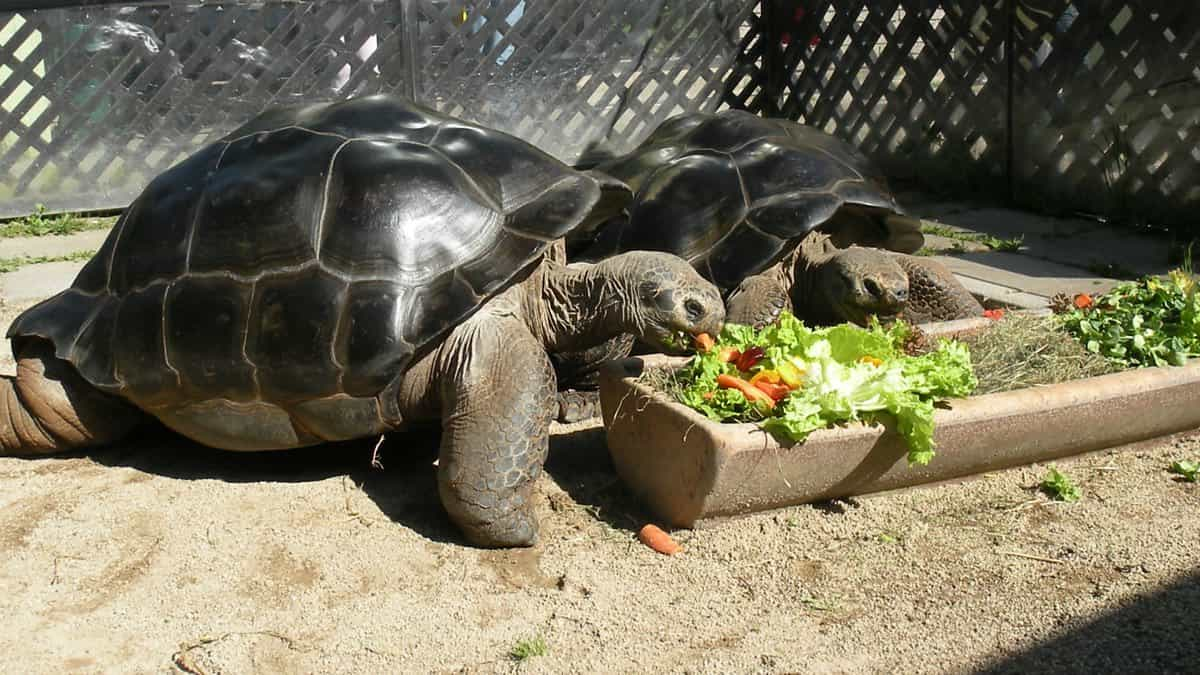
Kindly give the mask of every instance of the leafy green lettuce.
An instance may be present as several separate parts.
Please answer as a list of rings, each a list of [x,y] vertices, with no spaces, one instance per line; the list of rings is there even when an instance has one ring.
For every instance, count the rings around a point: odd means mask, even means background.
[[[776,436],[802,442],[812,431],[841,423],[856,421],[873,422],[888,414],[896,420],[896,428],[909,444],[909,464],[927,464],[934,455],[933,428],[934,402],[941,398],[968,396],[976,386],[969,351],[964,343],[942,339],[934,351],[916,357],[906,354],[903,347],[910,331],[902,321],[885,328],[875,321],[867,328],[846,324],[813,330],[789,313],[784,313],[777,323],[758,331],[743,325],[726,325],[713,350],[693,357],[680,374],[682,387],[678,399],[716,421],[756,421]],[[716,379],[723,373],[748,378],[760,370],[774,370],[800,379],[803,385],[780,400],[772,410],[750,402],[737,390],[718,387]],[[745,373],[720,358],[723,347],[744,351],[758,345],[766,356]]]

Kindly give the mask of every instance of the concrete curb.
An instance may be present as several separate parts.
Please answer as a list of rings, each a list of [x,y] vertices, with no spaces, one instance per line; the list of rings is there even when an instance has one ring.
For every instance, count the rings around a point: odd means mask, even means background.
[[[955,400],[935,414],[937,454],[929,465],[909,467],[905,441],[889,426],[858,424],[815,432],[802,444],[782,444],[753,424],[717,424],[638,381],[643,371],[684,363],[684,358],[653,355],[613,362],[602,368],[600,390],[608,444],[618,475],[641,500],[672,527],[693,527],[699,519],[748,513],[778,507],[933,483],[1137,442],[1200,428],[1200,361],[1176,368],[1146,368],[1047,386]]]

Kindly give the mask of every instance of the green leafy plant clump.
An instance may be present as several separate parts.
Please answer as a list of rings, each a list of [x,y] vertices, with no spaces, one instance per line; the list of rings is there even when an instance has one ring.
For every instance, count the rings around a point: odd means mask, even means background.
[[[15,237],[34,237],[50,235],[64,235],[91,230],[104,229],[113,225],[113,218],[84,218],[71,214],[47,215],[45,205],[37,204],[35,213],[0,224],[0,238]]]
[[[1197,295],[1197,286],[1187,267],[1170,272],[1166,279],[1151,277],[1121,284],[1094,299],[1085,295],[1077,295],[1072,307],[1060,316],[1065,328],[1090,351],[1104,356],[1114,363],[1124,367],[1183,365],[1189,358],[1200,355],[1200,299]]]
[[[0,257],[0,273],[8,273],[29,265],[56,262],[63,262],[88,260],[97,252],[89,250],[83,250],[64,255],[54,256],[34,256]]]
[[[509,652],[509,657],[515,661],[523,661],[532,657],[543,656],[548,653],[548,648],[544,638],[540,636],[519,640]]]
[[[1057,501],[1070,502],[1077,502],[1082,496],[1082,490],[1073,482],[1070,477],[1060,471],[1055,467],[1051,467],[1039,486],[1044,492]]]
[[[1170,466],[1169,471],[1174,474],[1181,476],[1185,481],[1192,482],[1198,482],[1200,479],[1200,462],[1183,460],[1173,462]]]
[[[968,348],[961,342],[942,339],[932,351],[912,356],[904,350],[911,328],[899,321],[886,328],[875,322],[867,328],[846,324],[813,330],[785,311],[777,322],[760,330],[728,323],[713,346],[696,356],[677,373],[676,398],[715,421],[756,422],[775,436],[801,442],[813,431],[846,422],[861,421],[872,422],[891,417],[908,444],[910,464],[927,464],[934,455],[933,428],[934,403],[941,398],[968,396],[977,386]]]

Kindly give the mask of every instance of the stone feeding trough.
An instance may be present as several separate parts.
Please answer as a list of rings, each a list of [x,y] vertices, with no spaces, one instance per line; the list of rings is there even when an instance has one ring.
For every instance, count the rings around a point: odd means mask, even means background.
[[[926,466],[909,466],[905,441],[888,425],[853,424],[814,432],[802,443],[782,442],[752,423],[717,423],[676,401],[639,378],[653,369],[679,368],[687,358],[651,355],[610,362],[601,372],[600,392],[608,445],[619,477],[664,522],[675,527],[691,527],[704,518],[736,515],[780,507],[920,485],[1135,443],[1200,427],[1200,359],[1181,367],[1142,368],[1055,384],[946,401],[935,414],[936,457]],[[920,326],[928,335],[961,336],[987,326],[986,318]]]

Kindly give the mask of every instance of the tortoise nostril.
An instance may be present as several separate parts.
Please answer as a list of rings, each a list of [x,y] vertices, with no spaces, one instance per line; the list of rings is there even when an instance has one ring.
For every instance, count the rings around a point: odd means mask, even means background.
[[[692,298],[688,298],[683,305],[690,321],[694,323],[699,321],[704,317],[705,313],[703,304]]]

